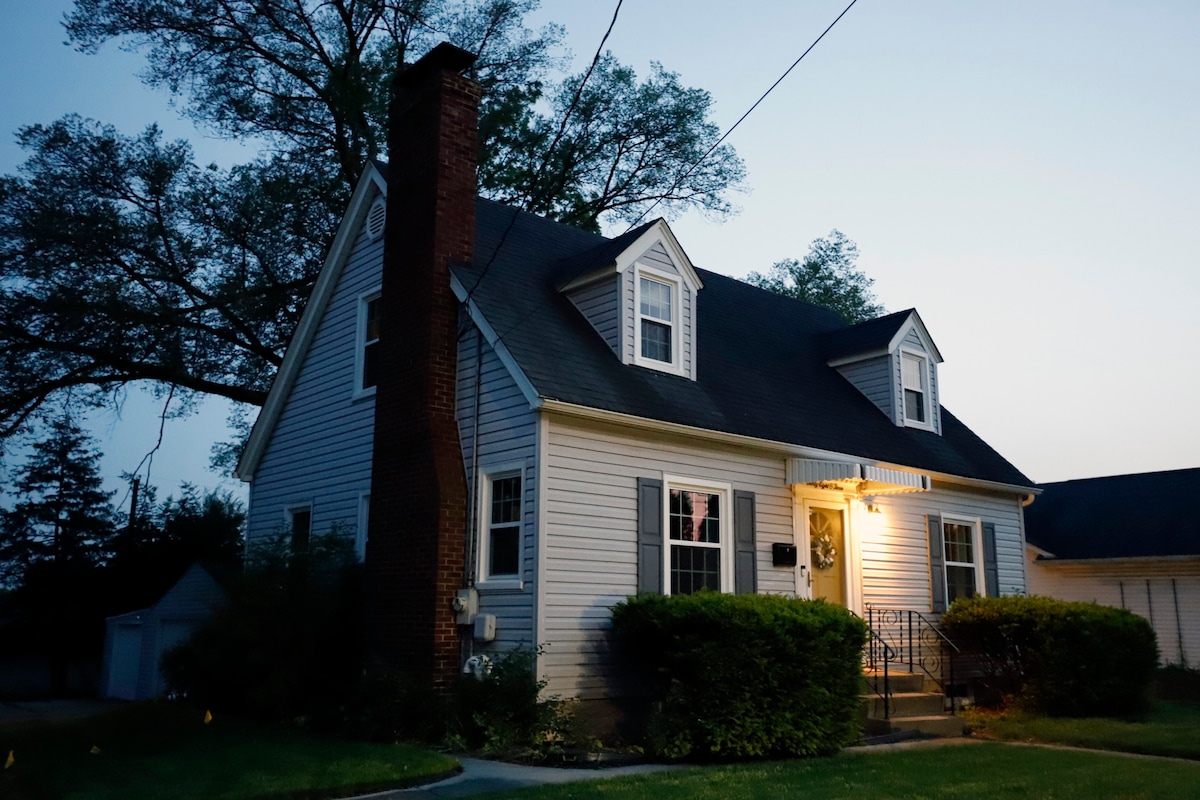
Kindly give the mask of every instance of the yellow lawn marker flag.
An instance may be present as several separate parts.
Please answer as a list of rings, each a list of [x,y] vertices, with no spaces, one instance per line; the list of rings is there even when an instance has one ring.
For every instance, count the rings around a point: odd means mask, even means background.
[[[206,710],[203,720],[204,724],[210,724],[213,718],[210,711]]]
[[[10,749],[6,758],[4,768],[7,769],[11,768],[15,762],[14,751]]]

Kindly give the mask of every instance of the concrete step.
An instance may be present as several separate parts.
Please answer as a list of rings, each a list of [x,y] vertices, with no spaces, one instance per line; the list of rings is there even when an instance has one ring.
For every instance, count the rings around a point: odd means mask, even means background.
[[[877,695],[865,695],[864,700],[867,704],[867,717],[882,718],[886,716],[885,711],[890,710],[890,715],[894,717],[937,715],[945,713],[946,699],[942,694],[923,692],[892,692],[890,709],[885,709],[884,697]]]
[[[893,731],[917,731],[924,735],[940,737],[956,737],[964,735],[966,728],[966,721],[961,717],[942,714],[937,715],[893,716],[887,721]]]
[[[887,677],[888,687],[893,694],[901,692],[926,692],[924,673],[913,673],[890,670]],[[874,672],[865,670],[864,677],[868,692],[875,693],[882,693],[884,685],[884,674],[880,671]]]

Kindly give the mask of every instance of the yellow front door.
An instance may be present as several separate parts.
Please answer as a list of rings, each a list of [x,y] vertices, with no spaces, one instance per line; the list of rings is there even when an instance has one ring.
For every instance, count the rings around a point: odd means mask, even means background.
[[[810,564],[813,600],[819,598],[840,605],[846,605],[846,562],[845,509],[812,505],[808,510],[808,528],[810,548]]]

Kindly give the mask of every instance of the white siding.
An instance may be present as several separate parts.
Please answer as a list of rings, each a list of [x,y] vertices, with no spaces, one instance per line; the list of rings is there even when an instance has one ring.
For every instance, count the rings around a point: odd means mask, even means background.
[[[1090,563],[1057,564],[1037,562],[1034,551],[1028,550],[1029,593],[1078,602],[1095,602],[1103,605],[1126,608],[1151,621],[1157,635],[1161,659],[1164,663],[1183,664],[1194,667],[1200,659],[1200,559],[1149,561],[1113,563],[1100,560]]]
[[[251,483],[247,544],[283,531],[286,507],[312,504],[312,533],[316,535],[337,531],[353,542],[359,518],[359,493],[369,491],[373,440],[374,396],[354,398],[356,341],[359,297],[378,288],[381,276],[383,241],[372,241],[360,230],[281,414]]]
[[[936,483],[930,492],[881,496],[876,499],[882,513],[856,515],[862,574],[862,593],[864,605],[931,612],[932,606],[927,515],[934,514],[995,524],[999,587],[1002,594],[1025,593],[1023,546],[1021,534],[1021,507],[1016,496],[976,491],[950,484]]]
[[[536,416],[510,374],[490,346],[483,342],[481,362],[476,359],[476,346],[482,339],[475,330],[462,338],[459,346],[456,409],[468,485],[474,498],[472,469],[475,440],[475,394],[477,362],[481,389],[478,412],[479,470],[486,471],[489,466],[518,463],[524,466],[523,500],[522,585],[519,589],[480,589],[480,613],[496,615],[496,640],[488,646],[475,645],[476,652],[502,650],[519,645],[533,648],[533,599],[536,586],[536,544],[535,537],[537,510]],[[476,502],[477,518],[486,518]],[[481,531],[483,519],[476,521],[476,530]]]
[[[619,313],[620,276],[614,276],[598,284],[571,293],[569,297],[576,307],[605,341],[617,356],[621,355],[621,343]]]
[[[894,382],[888,356],[884,355],[871,359],[839,366],[838,371],[887,416],[894,421],[895,404],[893,399],[894,391]]]
[[[610,694],[617,688],[601,674],[609,664],[607,632],[610,627],[610,607],[636,592],[637,550],[637,478],[670,475],[732,483],[733,489],[755,491],[757,508],[758,580],[759,591],[792,594],[795,589],[795,570],[771,566],[771,542],[792,542],[792,497],[784,482],[785,459],[776,454],[724,448],[551,416],[548,427],[545,527],[542,544],[545,549],[542,627],[546,653],[543,659],[543,674],[549,680],[548,692],[589,699]]]

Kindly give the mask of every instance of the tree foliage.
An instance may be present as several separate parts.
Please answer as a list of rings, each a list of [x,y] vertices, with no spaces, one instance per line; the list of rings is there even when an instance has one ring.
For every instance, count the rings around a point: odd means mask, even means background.
[[[747,282],[764,289],[831,309],[852,324],[869,320],[886,313],[884,307],[878,303],[871,289],[874,280],[857,268],[858,246],[835,228],[828,236],[814,239],[804,260],[787,259],[774,263],[766,274],[752,272],[747,277]]]
[[[682,86],[676,76],[656,64],[645,81],[606,54],[589,76],[561,76],[560,27],[532,30],[523,22],[537,0],[77,0],[65,23],[71,42],[87,53],[113,42],[146,55],[145,82],[169,90],[186,115],[221,136],[253,139],[265,148],[259,160],[229,169],[198,167],[187,144],[165,141],[154,126],[134,137],[77,116],[22,129],[18,139],[30,156],[17,175],[0,178],[0,436],[13,433],[47,402],[69,390],[76,401],[104,402],[115,388],[136,380],[184,390],[182,396],[211,395],[261,405],[347,200],[368,159],[386,157],[385,119],[391,75],[399,63],[412,61],[446,38],[478,55],[471,74],[482,86],[480,184],[487,195],[592,229],[602,217],[629,221],[657,202],[667,216],[692,208],[723,216],[731,211],[727,193],[742,181],[742,162],[725,146],[692,168],[717,137],[708,93]]]
[[[115,517],[110,502],[111,494],[103,491],[99,468],[100,455],[91,440],[71,418],[65,416],[51,420],[45,427],[46,437],[33,444],[30,455],[23,465],[14,471],[12,488],[17,500],[12,508],[0,511],[0,578],[11,585],[24,584],[31,572],[43,567],[52,568],[55,574],[65,574],[68,569],[95,567],[105,561],[114,530]]]

